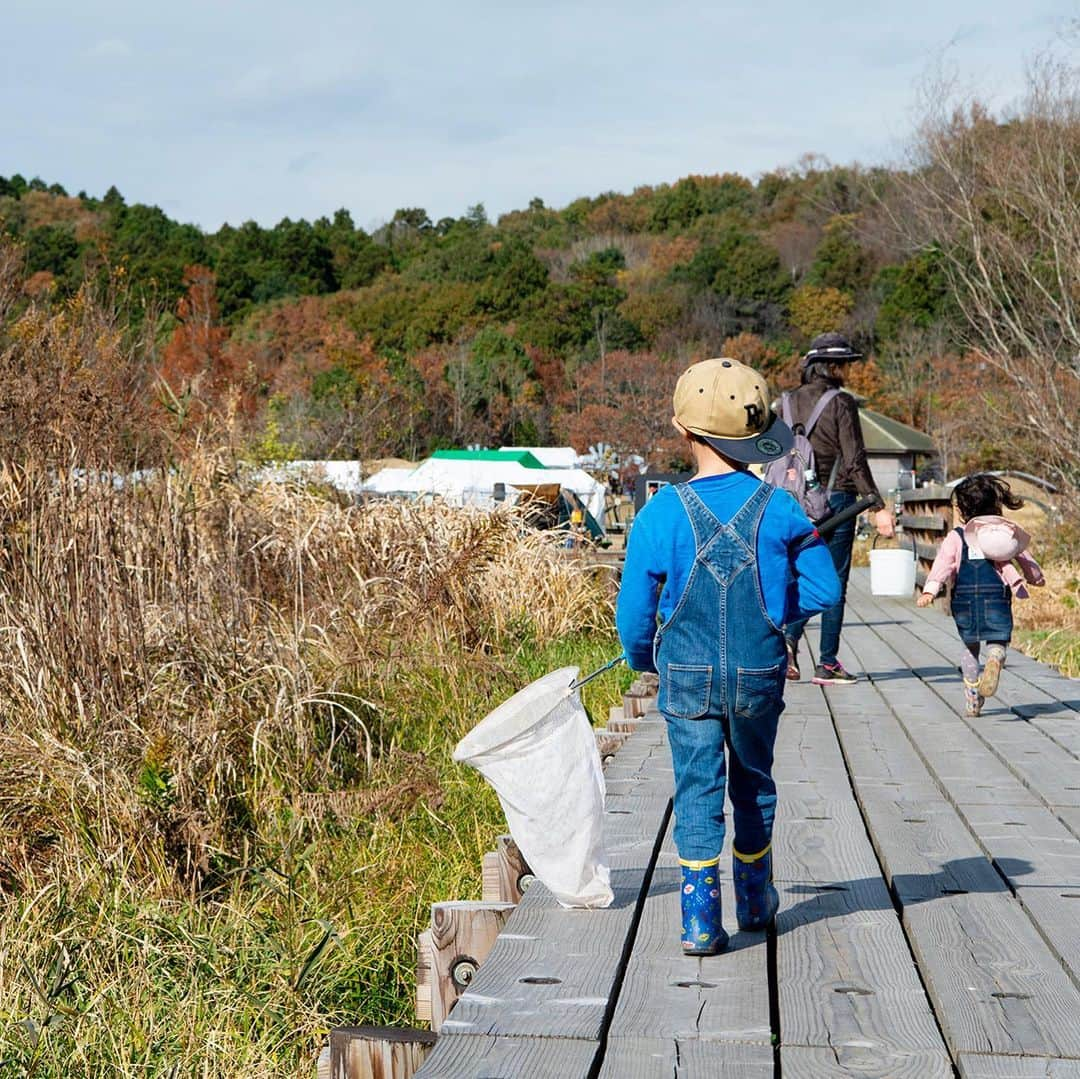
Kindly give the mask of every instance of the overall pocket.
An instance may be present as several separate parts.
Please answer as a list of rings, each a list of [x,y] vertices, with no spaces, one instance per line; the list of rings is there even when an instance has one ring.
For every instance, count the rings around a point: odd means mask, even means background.
[[[975,602],[973,597],[967,593],[954,592],[950,601],[950,610],[959,634],[962,640],[967,641],[977,638],[978,629],[975,616]]]
[[[985,640],[1007,641],[1011,638],[1013,627],[1011,604],[1011,597],[1006,591],[999,594],[981,595],[978,600],[981,604],[980,637]]]
[[[772,667],[754,669],[738,668],[737,672],[735,714],[742,718],[753,720],[761,718],[771,718],[777,715],[783,699],[783,690],[786,664]]]
[[[669,663],[661,679],[658,706],[661,712],[681,719],[696,719],[705,715],[709,708],[713,667],[709,665],[686,665]]]

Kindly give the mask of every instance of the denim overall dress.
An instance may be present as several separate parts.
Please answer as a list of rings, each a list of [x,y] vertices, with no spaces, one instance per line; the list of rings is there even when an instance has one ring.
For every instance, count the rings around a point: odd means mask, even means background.
[[[675,780],[675,842],[681,859],[714,859],[721,851],[725,833],[724,800],[728,771],[737,848],[754,853],[769,846],[777,795],[771,772],[778,719],[782,710],[787,656],[782,631],[769,616],[760,586],[756,550],[763,512],[775,489],[763,482],[725,526],[710,511],[689,483],[675,486],[692,526],[697,553],[682,596],[654,639],[654,656],[660,679],[658,706],[667,723]]]
[[[965,644],[974,645],[984,641],[1008,643],[1011,638],[1013,627],[1011,590],[1002,581],[990,560],[971,557],[963,529],[957,528],[962,544],[962,553],[951,600],[951,612],[961,639]]]

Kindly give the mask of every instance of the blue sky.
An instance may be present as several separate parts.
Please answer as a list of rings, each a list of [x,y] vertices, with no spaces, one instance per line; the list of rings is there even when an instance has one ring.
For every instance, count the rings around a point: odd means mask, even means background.
[[[836,162],[897,160],[913,119],[916,86],[928,69],[941,62],[995,104],[1004,105],[1020,91],[1026,59],[1052,43],[1080,11],[1080,4],[1063,0],[923,0],[877,5],[854,0],[607,3],[427,2],[189,0],[184,5],[113,0],[16,0],[4,14],[5,39],[0,47],[0,176],[18,172],[100,195],[114,183],[129,200],[158,204],[172,216],[210,229],[251,218],[270,225],[285,216],[313,218],[345,205],[359,225],[373,227],[404,206],[424,206],[435,219],[482,201],[492,217],[538,196],[558,207],[581,195],[673,180],[689,173],[736,171],[752,176],[816,152]]]

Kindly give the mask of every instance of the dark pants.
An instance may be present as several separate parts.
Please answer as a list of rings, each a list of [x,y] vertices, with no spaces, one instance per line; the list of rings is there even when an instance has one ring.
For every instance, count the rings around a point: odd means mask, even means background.
[[[855,531],[855,517],[833,530],[826,540],[841,586],[841,597],[837,604],[822,613],[819,664],[836,664],[845,607],[847,586],[850,570]],[[836,513],[854,504],[857,495],[851,492],[835,492],[830,496],[829,503],[832,511]],[[785,637],[795,645],[800,641],[808,619],[803,619],[784,626]]]

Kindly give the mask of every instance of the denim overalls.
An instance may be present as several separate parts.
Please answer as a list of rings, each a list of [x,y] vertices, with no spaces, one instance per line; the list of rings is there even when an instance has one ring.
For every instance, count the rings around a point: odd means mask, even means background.
[[[669,619],[658,630],[653,647],[660,680],[658,705],[667,722],[675,776],[675,842],[681,859],[714,859],[720,852],[724,842],[725,739],[728,747],[736,846],[740,851],[759,852],[770,843],[777,791],[771,773],[778,719],[783,708],[786,656],[783,632],[769,617],[760,587],[756,551],[763,512],[775,489],[762,483],[726,526],[718,521],[688,482],[675,486],[693,528],[697,554],[684,591]]]
[[[990,560],[971,558],[963,529],[957,528],[962,544],[962,554],[951,600],[951,612],[960,636],[965,644],[976,645],[983,641],[1008,643],[1012,637],[1013,624],[1010,588],[1004,584]]]

